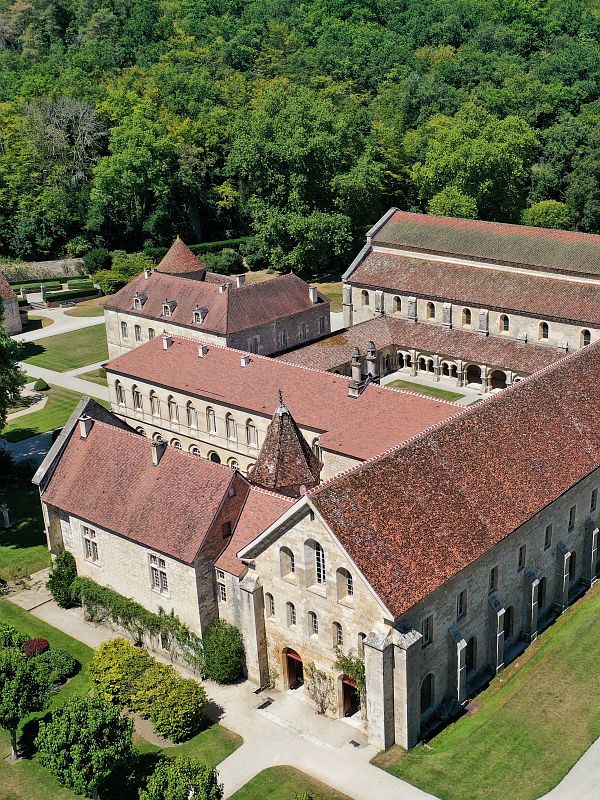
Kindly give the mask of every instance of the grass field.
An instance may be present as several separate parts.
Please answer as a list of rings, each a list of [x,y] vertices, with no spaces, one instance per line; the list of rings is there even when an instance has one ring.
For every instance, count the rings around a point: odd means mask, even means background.
[[[428,396],[433,398],[451,401],[455,401],[464,397],[464,395],[456,392],[438,388],[403,380],[396,380],[388,384],[386,384],[387,388],[392,388],[401,389]]]
[[[63,312],[68,316],[77,317],[100,317],[104,315],[104,311],[103,304],[107,298],[101,297],[83,301]]]
[[[288,766],[277,766],[265,770],[259,773],[250,781],[231,796],[232,800],[293,800],[296,794],[311,791],[317,800],[351,800],[347,796],[336,791],[295,768]]]
[[[108,382],[106,376],[106,370],[103,368],[99,368],[86,373],[80,374],[79,373],[78,378],[104,386],[108,386]]]
[[[0,487],[0,504],[6,502],[9,506],[12,524],[10,530],[0,529],[0,578],[6,580],[22,578],[50,565],[50,556],[47,548],[38,489],[25,480],[15,485]]]
[[[31,412],[15,418],[8,422],[1,435],[10,442],[18,442],[38,434],[50,431],[63,426],[67,421],[82,396],[78,393],[56,386],[51,386],[49,390],[45,393],[48,399],[46,405],[40,410]],[[108,403],[103,400],[97,401],[108,408]]]
[[[408,752],[395,747],[377,756],[372,762],[416,786],[445,800],[502,800],[518,796],[519,800],[535,800],[556,785],[600,734],[600,658],[600,584],[597,584],[586,596],[568,610],[547,630],[476,699],[481,708],[473,715],[461,718],[428,743],[428,748],[419,746]]]
[[[0,799],[7,800],[72,800],[77,796],[69,790],[62,788],[46,770],[39,765],[35,756],[29,750],[37,727],[35,721],[47,712],[31,716],[21,730],[21,746],[26,756],[16,764],[7,764],[3,759],[10,751],[9,737],[5,730],[0,729]],[[54,695],[50,708],[58,707],[75,694],[86,694],[89,690],[86,666],[94,651],[84,645],[6,601],[0,599],[0,622],[13,625],[20,630],[32,635],[46,638],[54,645],[64,648],[82,663],[83,669]],[[184,753],[214,767],[243,743],[240,737],[217,724],[213,724],[186,743],[162,750],[139,739],[135,743],[140,756],[135,772],[135,780],[151,771],[158,755],[162,753],[169,755]],[[114,800],[126,800],[137,797],[136,787],[126,780],[128,776],[120,775],[118,784],[103,796]]]
[[[64,372],[69,370],[103,361],[108,359],[108,350],[106,338],[106,330],[104,324],[99,324],[90,327],[42,339],[36,342],[26,342],[22,361],[30,364],[60,372]]]

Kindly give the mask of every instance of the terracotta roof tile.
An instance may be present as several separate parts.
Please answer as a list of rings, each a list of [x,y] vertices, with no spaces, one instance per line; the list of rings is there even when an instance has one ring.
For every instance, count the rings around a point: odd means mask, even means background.
[[[346,330],[277,357],[289,363],[300,364],[316,369],[331,370],[350,362],[352,349],[357,346],[363,354],[372,340],[378,349],[392,346],[439,354],[443,357],[459,359],[529,374],[545,367],[564,357],[565,353],[549,346],[519,343],[515,340],[496,336],[485,337],[476,333],[458,329],[447,330],[441,326],[428,323],[412,323],[405,320],[387,317],[380,317],[354,325]]]
[[[548,270],[600,276],[600,236],[578,232],[555,230],[502,223],[432,216],[396,210],[389,220],[373,237],[373,242],[379,245],[485,261],[502,264],[514,264]]]
[[[491,548],[600,465],[600,342],[566,357],[561,363],[546,369],[380,457],[350,470],[308,493],[322,515],[393,615],[400,616]]]
[[[405,294],[478,307],[489,308],[548,319],[568,320],[584,325],[600,325],[600,286],[550,277],[524,274],[497,269],[465,265],[372,251],[358,266],[348,279],[349,283],[362,286],[379,287]]]
[[[312,370],[265,357],[249,354],[249,364],[243,368],[239,363],[243,352],[210,343],[204,358],[198,358],[198,342],[175,335],[171,346],[165,350],[160,339],[152,340],[111,361],[107,366],[108,372],[127,375],[146,382],[172,388],[196,396],[246,410],[250,413],[270,418],[278,390],[282,390],[287,405],[299,426],[322,433],[320,443],[323,448],[359,459],[369,458],[407,439],[433,424],[462,412],[460,407],[407,392],[369,385],[357,399],[348,396],[348,377]]]
[[[178,236],[170,248],[156,268],[159,272],[177,275],[201,275],[206,269],[205,265],[189,248]]]
[[[0,272],[0,297],[4,300],[16,300],[16,295],[3,273]]]

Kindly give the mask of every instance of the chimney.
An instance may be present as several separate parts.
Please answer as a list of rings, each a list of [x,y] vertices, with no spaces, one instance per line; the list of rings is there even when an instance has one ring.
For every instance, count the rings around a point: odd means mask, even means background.
[[[318,293],[317,288],[313,286],[309,286],[309,296],[310,302],[315,305],[318,301]]]
[[[168,334],[162,336],[163,349],[166,350],[172,345],[173,341],[172,337]]]
[[[361,357],[360,350],[356,347],[352,350],[351,369],[351,377],[354,382],[360,382],[362,379],[362,370]]]
[[[93,419],[88,416],[84,414],[79,419],[79,424],[80,436],[83,440],[87,438],[92,428],[93,424]]]
[[[227,284],[225,283],[221,284],[219,284],[219,293],[223,294],[226,292],[227,288]]]
[[[367,354],[367,373],[373,378],[377,378],[378,374],[378,357],[377,350],[373,341],[369,341],[368,345]]]
[[[157,467],[165,451],[166,447],[166,443],[163,441],[152,441],[152,464]]]
[[[144,271],[144,277],[147,281],[149,279],[150,275],[150,270],[146,269]]]
[[[198,358],[202,358],[207,354],[208,350],[208,346],[204,344],[200,344],[198,347]]]
[[[243,274],[241,275],[236,276],[236,287],[239,288],[244,285],[245,285],[245,275]]]
[[[242,355],[240,359],[240,363],[241,367],[245,367],[249,365],[250,361],[251,360],[249,355]]]

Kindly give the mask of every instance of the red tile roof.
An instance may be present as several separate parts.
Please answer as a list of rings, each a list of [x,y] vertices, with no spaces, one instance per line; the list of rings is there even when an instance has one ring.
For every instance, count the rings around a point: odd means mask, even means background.
[[[16,300],[16,295],[3,273],[0,272],[0,297],[4,300]]]
[[[243,285],[237,288],[226,276],[217,276],[207,273],[205,280],[191,280],[185,277],[154,272],[146,279],[142,273],[110,298],[105,305],[106,309],[138,315],[143,318],[154,319],[166,328],[170,325],[178,325],[224,336],[263,325],[301,313],[315,306],[309,299],[309,285],[293,273],[260,283]],[[194,324],[193,320],[195,308],[208,308],[203,323]],[[177,301],[170,317],[162,316],[165,300]],[[140,311],[134,311],[134,300],[136,293],[147,296]],[[325,313],[329,312],[329,301],[320,294],[318,301],[323,307]],[[218,283],[227,284],[228,288],[222,293],[219,289]]]
[[[249,476],[251,482],[263,488],[298,497],[302,486],[306,489],[318,485],[322,466],[303,436],[289,411],[280,398],[280,403],[268,427],[260,452]]]
[[[241,351],[212,344],[203,358],[198,358],[198,342],[174,335],[172,345],[165,351],[160,339],[152,340],[111,361],[107,366],[109,372],[131,376],[138,380],[171,388],[195,396],[247,410],[248,413],[270,418],[277,398],[277,393],[281,388],[287,406],[300,426],[322,433],[320,440],[322,448],[360,459],[369,458],[409,438],[439,421],[461,413],[462,409],[447,402],[430,399],[415,394],[369,385],[357,399],[348,396],[348,377],[307,369],[265,357],[249,354],[249,364],[243,368],[240,364]]]
[[[549,346],[519,343],[515,340],[496,336],[483,337],[475,332],[458,329],[447,330],[441,326],[428,323],[412,323],[405,320],[387,317],[379,317],[355,325],[345,330],[277,357],[286,362],[323,370],[331,370],[350,362],[352,349],[357,346],[363,354],[372,340],[378,349],[393,346],[436,354],[442,357],[507,369],[520,373],[529,374],[545,367],[564,357],[565,353]]]
[[[149,548],[154,549],[188,564],[193,562],[199,550],[211,536],[214,521],[233,481],[236,487],[236,494],[248,492],[248,483],[228,468],[189,454],[167,447],[157,467],[152,464],[151,442],[142,436],[96,420],[87,438],[81,439],[77,424],[41,498],[45,502]],[[92,476],[83,487],[82,476]],[[216,531],[217,538],[222,542],[221,531]]]
[[[256,487],[251,487],[232,537],[223,551],[216,560],[215,567],[240,577],[247,571],[247,567],[236,555],[240,550],[256,538],[291,507],[295,503],[294,499],[263,490]]]
[[[546,270],[600,276],[600,235],[483,221],[432,216],[396,210],[389,220],[377,231],[372,240],[377,245],[485,261],[502,264],[512,264]]]
[[[424,259],[372,251],[349,276],[348,282],[360,286],[377,287],[419,297],[511,312],[540,318],[570,321],[584,325],[600,325],[600,286],[550,277],[539,276]]]
[[[461,414],[382,456],[344,473],[309,492],[309,496],[380,598],[397,618],[445,583],[600,465],[600,343],[595,343]]]
[[[194,254],[185,244],[178,235],[175,241],[156,268],[159,272],[177,275],[199,275],[206,270],[205,264],[199,259]]]

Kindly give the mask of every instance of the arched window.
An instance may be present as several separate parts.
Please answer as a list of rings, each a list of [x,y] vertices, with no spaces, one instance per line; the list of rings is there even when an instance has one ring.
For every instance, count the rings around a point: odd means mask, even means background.
[[[539,338],[542,339],[548,339],[549,335],[549,327],[547,323],[546,322],[542,322],[539,327]]]
[[[433,302],[428,302],[426,308],[426,318],[429,319],[435,319],[436,313],[436,311],[435,306]]]
[[[341,624],[337,622],[333,622],[333,643],[334,647],[343,647],[343,629]]]
[[[178,422],[179,420],[178,407],[176,402],[173,396],[169,396],[167,401],[168,405],[168,414],[170,422]]]
[[[150,393],[150,398],[151,412],[153,416],[160,417],[160,400],[157,394],[152,390]]]
[[[257,430],[252,420],[248,420],[246,423],[246,438],[247,446],[257,448],[258,446],[258,439]]]
[[[286,602],[286,617],[288,626],[295,626],[297,622],[296,610],[294,604],[290,602]]]
[[[172,316],[171,315],[171,308],[169,304],[165,303],[163,306],[163,316],[168,317]]]
[[[137,427],[136,430],[137,433],[145,437],[146,435],[145,429],[141,427]]]
[[[322,453],[319,441],[319,439],[314,439],[312,445],[312,449],[314,454],[319,462],[322,462]]]
[[[155,338],[155,331],[153,328],[149,328],[148,331],[148,336],[149,340],[151,340]]]
[[[200,448],[196,445],[191,445],[189,449],[190,453],[196,456],[200,456],[201,454]]]
[[[361,658],[364,657],[364,643],[367,635],[362,632],[359,632],[358,637],[358,653]]]
[[[237,430],[235,420],[231,414],[226,414],[226,426],[227,436],[228,440],[233,441],[237,441]]]
[[[180,441],[176,439],[174,439],[170,441],[170,446],[178,450],[182,450],[182,446]]]
[[[470,309],[466,308],[462,310],[462,322],[463,326],[470,326],[472,322],[472,314]]]
[[[273,618],[275,615],[275,605],[273,595],[269,593],[266,593],[265,598],[265,607],[268,618]]]
[[[238,470],[239,470],[239,464],[237,460],[235,459],[231,459],[228,461],[228,465],[231,469]]]
[[[369,292],[365,290],[364,289],[361,293],[361,304],[368,307],[369,305]]]
[[[499,327],[501,332],[508,332],[510,328],[510,321],[507,315],[504,314],[500,316]]]
[[[206,411],[207,425],[207,429],[209,434],[216,434],[217,430],[216,421],[216,417],[214,409],[211,407],[207,407]]]
[[[339,568],[336,572],[336,579],[337,597],[338,601],[352,602],[354,593],[353,578],[350,572],[344,568]]]
[[[420,700],[421,714],[423,714],[430,710],[434,703],[434,677],[433,673],[429,673],[422,681],[420,693]]]
[[[196,409],[190,401],[186,405],[186,413],[187,423],[188,427],[198,428],[198,417]]]
[[[140,342],[142,341],[142,330],[140,325],[136,324],[134,327],[134,331],[135,341]]]
[[[121,405],[125,405],[125,393],[122,384],[118,381],[116,381],[115,384],[116,400],[117,404]]]
[[[251,474],[252,470],[255,465],[254,463],[251,463],[247,466],[246,471],[246,475],[248,476]]]
[[[164,441],[162,436],[160,432],[155,432],[152,437],[152,440],[156,442],[160,443]]]
[[[142,395],[138,388],[134,385],[132,388],[132,392],[133,404],[134,410],[138,411],[142,411]]]
[[[400,313],[402,309],[402,302],[400,297],[396,296],[393,299],[392,305],[393,313]]]
[[[121,331],[121,337],[124,338],[128,338],[128,326],[126,322],[125,321],[121,321],[120,325]]]
[[[315,612],[311,611],[308,614],[308,631],[310,636],[318,636],[319,632],[319,627],[318,618]]]
[[[418,361],[418,366],[419,370],[424,371],[426,371],[427,367],[427,366],[425,358],[421,357]]]
[[[219,455],[215,452],[214,451],[209,454],[209,460],[214,463],[220,464],[221,463],[221,459]]]
[[[589,345],[591,341],[591,334],[589,330],[583,330],[581,333],[581,347],[584,347]]]
[[[314,549],[315,557],[315,564],[316,584],[324,585],[326,581],[325,556],[323,549],[319,543],[315,543]]]
[[[281,577],[291,576],[295,574],[295,559],[293,551],[287,547],[282,547],[280,550],[280,571]]]

